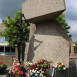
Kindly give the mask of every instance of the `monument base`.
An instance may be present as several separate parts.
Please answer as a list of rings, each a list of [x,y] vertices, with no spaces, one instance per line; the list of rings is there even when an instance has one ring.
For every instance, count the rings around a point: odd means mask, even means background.
[[[36,30],[30,39],[29,49],[28,54],[28,58],[27,56],[28,61],[30,61],[34,63],[38,61],[40,59],[45,59],[49,61],[52,61],[54,66],[55,66],[55,63],[60,62],[62,62],[67,68],[69,65],[69,38],[67,34],[64,30],[64,29],[61,28],[59,24],[55,21],[49,21],[51,22],[47,22],[41,23],[36,25]]]

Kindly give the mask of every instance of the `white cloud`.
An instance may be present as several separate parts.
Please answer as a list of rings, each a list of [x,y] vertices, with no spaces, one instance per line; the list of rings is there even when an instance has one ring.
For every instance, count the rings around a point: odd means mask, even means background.
[[[77,0],[65,0],[66,4],[66,11],[65,12],[67,19],[76,20],[77,20]]]
[[[66,11],[64,12],[65,14],[65,18],[69,26],[71,26],[71,29],[69,30],[70,32],[71,35],[72,33],[72,39],[73,41],[77,40],[77,0],[65,0],[66,6]]]
[[[1,25],[2,21],[0,18],[0,23]]]
[[[77,40],[77,22],[72,20],[67,20],[69,26],[71,26],[71,29],[69,31],[71,35],[72,33],[72,37],[73,41],[76,40]]]

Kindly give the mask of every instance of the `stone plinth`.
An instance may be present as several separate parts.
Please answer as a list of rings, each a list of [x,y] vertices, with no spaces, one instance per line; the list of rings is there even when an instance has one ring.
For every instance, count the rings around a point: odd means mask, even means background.
[[[46,20],[54,19],[60,15],[65,9],[65,4],[64,0],[29,0],[25,1],[22,5],[22,11],[25,15],[25,16],[29,21],[30,22],[35,23],[39,23],[43,21],[48,21]]]
[[[37,60],[41,59],[45,59],[49,61],[52,61],[55,66],[56,61],[57,62],[63,62],[66,66],[67,68],[69,65],[69,38],[65,31],[63,31],[65,30],[61,28],[59,24],[58,24],[54,21],[50,21],[52,22],[47,22],[41,23],[37,25],[36,26],[36,30],[30,40],[29,48],[28,55],[28,59],[27,57],[28,61],[31,61],[35,63]]]

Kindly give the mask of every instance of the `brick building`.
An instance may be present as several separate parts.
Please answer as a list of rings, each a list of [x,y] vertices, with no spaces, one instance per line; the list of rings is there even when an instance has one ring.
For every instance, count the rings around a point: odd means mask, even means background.
[[[8,47],[8,43],[9,45],[8,40],[7,42],[5,37],[1,37],[0,35],[0,62],[4,62],[8,64],[8,65],[12,65],[12,61],[14,56],[15,56],[15,52],[14,48],[10,47]],[[3,32],[6,27],[4,25],[0,24],[0,34],[3,33]]]

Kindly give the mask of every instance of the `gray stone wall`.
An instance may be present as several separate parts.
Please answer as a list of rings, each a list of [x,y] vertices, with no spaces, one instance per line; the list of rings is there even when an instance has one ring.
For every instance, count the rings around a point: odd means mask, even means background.
[[[60,25],[55,22],[51,21],[52,22],[47,22],[36,25],[36,30],[30,40],[29,49],[28,54],[28,58],[27,56],[28,61],[36,62],[37,60],[41,59],[45,59],[49,61],[52,61],[54,66],[56,62],[63,62],[66,66],[67,68],[69,65],[69,38],[67,34],[65,32],[60,26]]]

